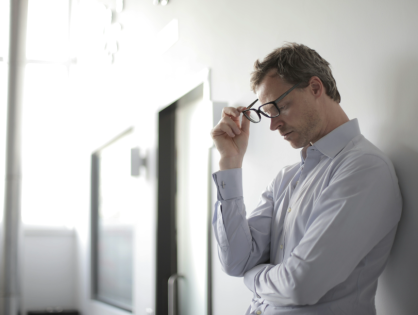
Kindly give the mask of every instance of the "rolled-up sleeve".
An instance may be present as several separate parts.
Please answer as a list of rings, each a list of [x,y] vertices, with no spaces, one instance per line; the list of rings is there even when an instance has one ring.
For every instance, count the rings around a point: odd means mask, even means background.
[[[332,178],[328,187],[324,189],[313,205],[313,209],[306,225],[306,232],[300,242],[293,250],[289,258],[277,265],[259,265],[246,273],[244,279],[246,286],[258,296],[279,306],[308,305],[314,304],[331,289],[346,280],[364,257],[380,242],[385,239],[388,234],[393,235],[401,214],[402,201],[397,183],[391,174],[388,165],[379,157],[371,155],[365,155],[360,159],[342,166],[337,175]],[[390,249],[393,237],[388,239],[386,248]],[[388,258],[382,254],[383,259]]]
[[[218,200],[215,205],[214,213],[212,222],[214,234],[218,244],[218,253],[221,264],[225,272],[232,276],[242,277],[246,271],[261,263],[268,261],[269,255],[271,220],[273,210],[272,183],[262,195],[259,204],[255,210],[258,215],[248,220],[247,221],[245,207],[242,194],[242,169],[232,169],[214,173],[213,178],[218,190]]]

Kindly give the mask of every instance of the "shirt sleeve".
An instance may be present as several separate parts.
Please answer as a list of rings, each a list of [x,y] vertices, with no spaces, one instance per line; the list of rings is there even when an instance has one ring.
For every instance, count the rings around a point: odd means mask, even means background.
[[[213,178],[218,190],[218,200],[215,205],[214,213],[212,222],[214,234],[218,244],[218,253],[220,261],[224,271],[231,276],[242,277],[246,271],[259,264],[269,261],[271,219],[274,205],[272,193],[273,189],[273,182],[263,193],[259,203],[255,211],[258,215],[253,215],[247,221],[245,207],[242,194],[242,169],[232,169],[214,173]]]
[[[293,250],[289,258],[277,265],[259,265],[245,273],[244,282],[254,294],[279,306],[310,305],[314,304],[331,289],[346,280],[363,258],[382,240],[395,229],[400,218],[402,202],[398,185],[385,161],[379,157],[371,155],[367,155],[356,161],[342,167],[314,203],[312,213],[306,227],[306,232],[299,244]],[[386,248],[389,253],[391,243]]]

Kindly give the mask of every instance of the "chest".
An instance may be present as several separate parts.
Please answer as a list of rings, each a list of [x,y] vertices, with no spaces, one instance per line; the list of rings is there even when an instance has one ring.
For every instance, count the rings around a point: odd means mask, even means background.
[[[299,243],[309,227],[310,222],[314,221],[313,214],[313,210],[316,201],[329,184],[332,173],[328,161],[322,159],[310,169],[302,168],[295,174],[280,196],[275,196],[275,201],[273,217],[271,229],[271,261],[278,263],[287,258]]]

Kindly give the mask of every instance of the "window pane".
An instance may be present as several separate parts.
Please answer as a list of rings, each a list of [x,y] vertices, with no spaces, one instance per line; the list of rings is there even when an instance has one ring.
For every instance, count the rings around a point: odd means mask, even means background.
[[[67,61],[69,53],[69,0],[30,0],[28,10],[27,35],[27,58],[31,60]]]
[[[77,182],[70,166],[74,161],[74,125],[74,114],[68,100],[68,76],[66,67],[61,65],[27,64],[26,68],[22,128],[22,217],[24,224],[72,226],[74,209],[77,209],[72,192]]]
[[[97,231],[97,266],[94,266],[97,277],[95,287],[97,288],[96,297],[100,300],[127,310],[132,310],[133,260],[133,223],[135,219],[135,215],[138,211],[136,199],[138,194],[137,189],[137,179],[131,176],[131,157],[132,135],[128,134],[101,150],[99,156],[99,205]]]
[[[0,0],[0,60],[6,56],[8,47],[8,42],[9,20],[9,1],[2,0],[1,2]]]

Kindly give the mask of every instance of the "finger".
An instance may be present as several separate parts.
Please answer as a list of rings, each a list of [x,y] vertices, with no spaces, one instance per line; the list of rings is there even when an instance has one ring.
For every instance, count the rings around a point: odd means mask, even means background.
[[[222,117],[227,117],[227,116],[232,118],[233,117],[238,118],[240,115],[240,111],[237,110],[237,108],[231,107],[224,107],[222,113]]]
[[[241,130],[246,133],[249,134],[250,126],[251,123],[250,120],[243,115],[242,114],[241,126]]]
[[[235,134],[231,127],[227,125],[223,125],[221,129],[222,132],[226,134],[230,137],[234,138],[235,136]]]
[[[233,127],[235,124],[235,123],[231,121],[229,124],[228,122],[223,120],[216,126],[215,127],[212,132],[212,137],[222,136],[222,135],[226,134],[230,137],[235,137],[236,134],[235,133],[233,129]]]
[[[242,132],[241,131],[239,124],[239,117],[237,121],[233,121],[235,120],[229,117],[225,117],[224,119],[223,117],[224,122],[228,124],[228,125],[233,131],[236,135],[238,135]]]

